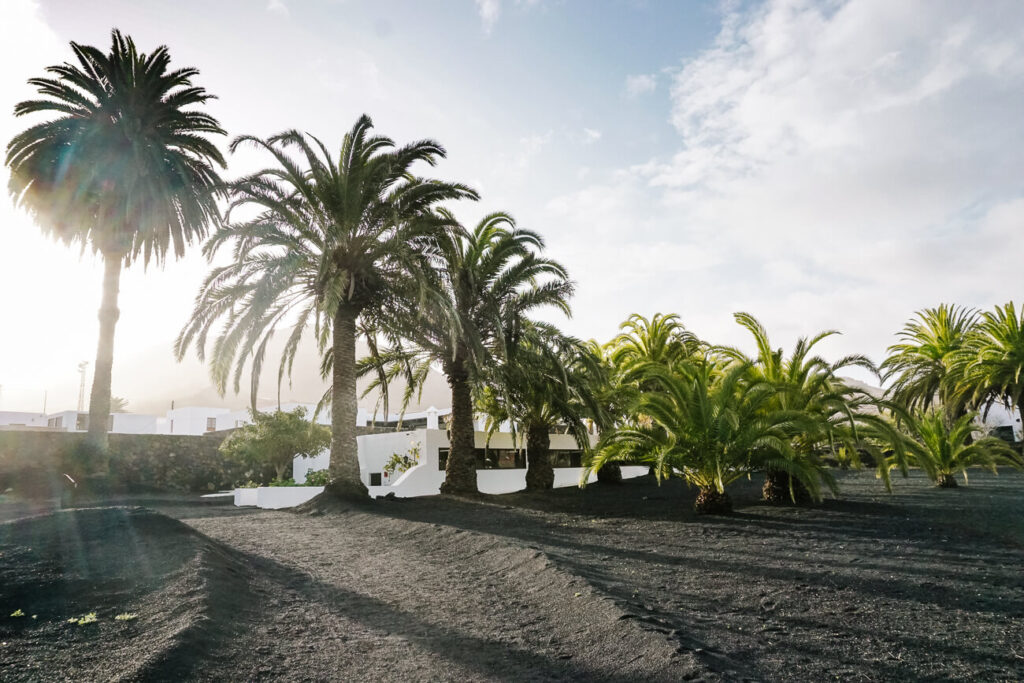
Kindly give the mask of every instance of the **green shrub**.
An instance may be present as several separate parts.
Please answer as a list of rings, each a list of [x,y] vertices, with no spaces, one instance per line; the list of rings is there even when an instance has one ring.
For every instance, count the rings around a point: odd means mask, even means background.
[[[308,471],[307,473],[305,483],[306,486],[327,486],[330,482],[330,476],[327,469]]]
[[[305,408],[299,407],[290,412],[276,411],[271,413],[251,412],[252,422],[235,431],[221,444],[220,451],[229,460],[240,464],[250,469],[246,476],[261,476],[266,469],[273,469],[275,481],[283,481],[290,471],[295,455],[314,456],[329,446],[331,437],[330,431],[327,427],[307,421]],[[270,485],[287,485],[270,482]]]

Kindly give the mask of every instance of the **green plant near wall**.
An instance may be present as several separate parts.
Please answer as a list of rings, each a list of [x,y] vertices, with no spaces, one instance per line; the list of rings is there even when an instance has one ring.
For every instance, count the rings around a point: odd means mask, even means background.
[[[305,482],[303,485],[308,486],[327,486],[330,482],[330,478],[329,471],[326,469],[307,471]]]
[[[406,454],[393,453],[391,457],[383,467],[383,471],[387,473],[389,477],[403,473],[419,463],[420,455],[420,449],[419,445],[414,443],[407,452]]]

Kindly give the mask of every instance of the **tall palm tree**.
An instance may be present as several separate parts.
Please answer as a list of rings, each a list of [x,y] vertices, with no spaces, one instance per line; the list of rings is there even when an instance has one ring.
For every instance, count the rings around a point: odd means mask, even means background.
[[[345,136],[337,159],[319,139],[291,130],[264,140],[245,135],[233,141],[232,150],[249,144],[271,155],[274,165],[233,182],[230,188],[231,198],[226,224],[214,234],[203,249],[209,259],[229,244],[233,250],[233,262],[211,270],[197,297],[193,314],[175,344],[179,360],[192,343],[203,361],[207,338],[218,324],[223,323],[212,349],[211,374],[222,393],[232,375],[236,392],[250,356],[251,401],[254,406],[258,382],[268,344],[279,327],[290,327],[278,370],[279,382],[290,370],[302,335],[312,322],[323,359],[322,370],[331,383],[332,434],[330,472],[335,493],[365,495],[357,457],[356,337],[361,319],[424,297],[430,256],[451,226],[445,215],[431,210],[440,202],[478,196],[462,184],[413,177],[411,167],[419,161],[434,165],[446,152],[436,141],[424,140],[399,147],[389,138],[372,134],[372,121],[364,114]],[[229,220],[237,208],[251,211],[250,216],[236,223]],[[303,160],[300,166],[289,153],[294,151]]]
[[[846,385],[836,374],[846,367],[857,366],[876,373],[876,369],[868,358],[858,354],[846,356],[832,364],[814,353],[814,347],[822,341],[839,333],[834,330],[824,331],[811,338],[798,339],[790,356],[786,357],[782,349],[773,349],[766,329],[752,314],[741,312],[735,314],[735,320],[752,334],[757,348],[757,356],[751,359],[737,349],[723,348],[725,355],[749,364],[753,381],[767,383],[775,387],[775,394],[766,404],[764,409],[778,411],[800,411],[806,415],[802,430],[791,435],[792,455],[803,460],[807,466],[815,470],[826,485],[835,490],[834,480],[820,456],[820,449],[843,447],[853,454],[857,451],[855,440],[858,423],[877,421],[877,414],[865,413],[863,409],[872,403],[871,397]],[[811,498],[799,480],[780,469],[768,469],[763,492],[765,499],[771,502],[780,502],[785,498],[800,502]]]
[[[644,388],[637,395],[634,412],[650,418],[635,425],[626,425],[603,434],[596,454],[589,462],[589,471],[596,471],[609,462],[644,464],[651,466],[659,480],[667,476],[679,476],[699,489],[694,509],[701,513],[719,513],[731,511],[732,504],[726,489],[734,481],[766,466],[783,468],[797,478],[816,496],[820,495],[816,473],[801,460],[787,457],[791,448],[789,435],[798,428],[803,416],[800,412],[770,410],[770,402],[777,389],[768,382],[749,382],[750,364],[735,361],[727,363],[712,358],[677,364],[672,367],[651,363],[644,369]]]
[[[1010,410],[1017,410],[1024,426],[1024,310],[1017,311],[1012,301],[989,312],[984,312],[961,350],[952,354],[951,359],[952,374],[958,386],[960,396],[972,404],[983,408],[985,414],[998,402]]]
[[[547,305],[570,314],[568,300],[574,288],[563,265],[539,255],[545,245],[539,234],[517,227],[509,214],[495,213],[482,218],[473,231],[449,231],[439,246],[434,269],[437,296],[393,308],[387,317],[379,320],[374,329],[387,340],[386,348],[371,343],[371,356],[364,361],[360,373],[376,377],[367,390],[386,387],[391,380],[402,377],[408,387],[402,403],[407,404],[433,365],[441,366],[451,390],[450,447],[442,493],[471,493],[477,491],[473,413],[473,388],[478,385],[488,364],[515,346],[527,323],[527,314]],[[445,211],[437,212],[448,220],[455,220]]]
[[[893,400],[911,410],[926,410],[937,401],[943,405],[950,417],[962,412],[963,407],[957,402],[948,377],[951,358],[962,349],[978,317],[976,311],[956,305],[943,304],[935,308],[929,308],[917,312],[898,334],[899,342],[887,348],[889,355],[881,365],[885,380],[894,379],[888,393]]]
[[[525,432],[527,461],[526,490],[544,490],[553,488],[554,472],[550,457],[550,433],[559,428],[572,435],[581,451],[590,451],[590,435],[586,420],[601,422],[602,408],[594,392],[595,379],[603,371],[583,342],[561,333],[551,325],[531,323],[526,328],[517,345],[485,374],[485,385],[477,404],[487,418],[487,430],[490,436],[503,422],[512,425],[514,443],[518,433]]]
[[[219,219],[216,197],[222,182],[215,167],[226,165],[221,154],[207,136],[226,133],[214,118],[196,108],[214,97],[191,81],[199,72],[193,68],[171,70],[168,48],[161,46],[148,55],[138,51],[132,39],[114,29],[110,52],[71,42],[78,64],[66,63],[45,69],[53,77],[29,79],[42,97],[17,104],[14,115],[48,114],[53,117],[16,135],[7,145],[6,164],[10,169],[9,191],[18,204],[32,212],[42,229],[69,245],[78,244],[101,255],[104,265],[103,294],[99,311],[100,331],[89,409],[88,442],[102,453],[106,452],[115,326],[119,316],[117,304],[121,270],[138,258],[162,264],[169,251],[180,258],[187,244],[206,235],[208,224]],[[99,471],[106,471],[105,454],[99,458]]]

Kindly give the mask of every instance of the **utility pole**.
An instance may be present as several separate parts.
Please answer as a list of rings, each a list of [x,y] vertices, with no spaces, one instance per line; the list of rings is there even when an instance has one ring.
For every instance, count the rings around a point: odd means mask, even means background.
[[[87,361],[81,361],[78,366],[78,370],[80,374],[80,386],[79,391],[77,411],[81,413],[84,409],[84,402],[85,390]]]

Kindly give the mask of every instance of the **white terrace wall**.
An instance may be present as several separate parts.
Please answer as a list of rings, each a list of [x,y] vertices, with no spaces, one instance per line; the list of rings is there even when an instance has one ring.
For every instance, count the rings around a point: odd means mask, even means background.
[[[398,498],[437,495],[446,475],[439,467],[439,450],[450,446],[446,430],[421,429],[413,431],[358,436],[360,466],[364,483],[375,497],[394,493]],[[481,492],[492,494],[511,493],[525,488],[525,468],[513,469],[477,469],[478,485]],[[418,445],[420,454],[418,464],[390,481],[382,473],[384,466],[394,453],[407,454]],[[295,482],[304,483],[307,471],[328,468],[330,456],[326,451],[313,458],[296,457],[293,464]],[[475,432],[475,444],[477,448],[510,449],[514,447],[511,433],[498,433],[492,435],[489,443],[485,432]],[[555,471],[555,487],[577,486],[582,475],[582,467],[557,467]],[[552,451],[579,449],[571,435],[557,434],[551,436]],[[623,478],[630,478],[646,474],[647,467],[623,467]],[[381,486],[371,486],[372,474],[381,474]]]

